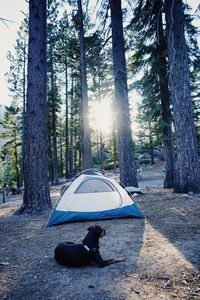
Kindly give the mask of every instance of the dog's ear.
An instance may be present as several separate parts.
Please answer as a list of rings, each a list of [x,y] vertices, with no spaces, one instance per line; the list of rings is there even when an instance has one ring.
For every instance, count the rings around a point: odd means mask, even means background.
[[[86,229],[89,231],[93,230],[97,231],[101,231],[102,229],[100,226],[96,225],[92,226],[90,226],[90,227]]]
[[[100,226],[96,225],[95,224],[95,229],[101,231],[103,230]]]
[[[91,226],[86,229],[89,231],[96,229],[95,228],[95,226]]]
[[[99,237],[99,238],[105,236],[106,232],[106,230],[101,228],[100,226],[96,225],[94,226],[90,226],[87,230],[92,233]]]

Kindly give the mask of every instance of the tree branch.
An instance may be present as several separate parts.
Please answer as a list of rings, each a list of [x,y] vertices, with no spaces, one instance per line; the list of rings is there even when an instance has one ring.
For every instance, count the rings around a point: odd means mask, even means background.
[[[9,27],[6,22],[14,23],[15,22],[4,18],[2,18],[0,16],[0,19],[8,29]]]

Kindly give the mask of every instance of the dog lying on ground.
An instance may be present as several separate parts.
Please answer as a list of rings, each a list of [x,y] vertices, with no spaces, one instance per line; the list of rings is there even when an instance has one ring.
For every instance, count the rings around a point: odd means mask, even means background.
[[[83,239],[82,244],[77,244],[70,242],[63,242],[58,245],[55,249],[54,257],[58,263],[66,266],[73,267],[79,267],[88,265],[92,264],[97,266],[101,268],[116,263],[125,261],[125,258],[119,258],[107,260],[103,260],[100,254],[99,249],[99,239],[106,235],[106,231],[99,226],[95,225],[97,226],[92,226],[88,228],[88,232],[85,238]]]

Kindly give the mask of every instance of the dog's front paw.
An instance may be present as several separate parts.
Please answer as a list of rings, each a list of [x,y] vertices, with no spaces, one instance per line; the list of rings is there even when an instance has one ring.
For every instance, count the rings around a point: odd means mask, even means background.
[[[115,262],[123,262],[127,259],[122,257],[121,258],[117,258],[116,257]]]

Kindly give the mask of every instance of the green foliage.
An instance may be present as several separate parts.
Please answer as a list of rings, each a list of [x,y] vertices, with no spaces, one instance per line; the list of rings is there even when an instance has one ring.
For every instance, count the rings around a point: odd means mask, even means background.
[[[27,62],[27,53],[28,27],[27,19],[25,18],[22,22],[22,23],[17,34],[17,38],[13,54],[9,51],[8,50],[7,56],[10,66],[9,71],[6,75],[8,81],[8,85],[12,98],[16,101],[21,102],[21,106],[22,106],[24,94],[24,89],[25,82],[24,82],[26,74],[26,70],[23,69],[26,68]]]
[[[136,89],[142,97],[142,102],[138,104],[138,113],[137,120],[140,125],[140,131],[137,137],[143,140],[142,144],[147,142],[152,145],[160,143],[162,135],[161,101],[160,89],[158,71],[158,51],[156,37],[156,22],[155,13],[158,8],[151,1],[145,0],[147,1],[139,1],[134,12],[134,17],[127,28],[134,38],[134,42],[131,42],[130,46],[133,52],[128,62],[129,74],[135,75],[139,73],[140,74],[139,79],[135,80],[130,89]]]
[[[21,140],[20,131],[21,127],[20,110],[16,103],[17,102],[13,102],[10,107],[6,107],[6,110],[2,126],[3,128],[1,134],[1,138],[3,138],[4,142],[1,153],[1,157],[4,162],[5,174],[4,173],[5,179],[5,183],[9,186],[15,186],[19,187],[19,176],[20,164]]]
[[[159,54],[158,52],[159,48],[157,43],[158,29],[158,21],[157,17],[158,13],[162,13],[163,6],[163,1],[138,0],[134,12],[134,16],[127,29],[131,38],[130,37],[129,52],[131,48],[131,54],[128,63],[129,76],[135,76],[132,85],[129,87],[138,91],[142,98],[141,102],[138,106],[138,122],[140,125],[139,137],[144,139],[151,136],[156,144],[160,143],[163,129],[166,124],[162,121],[161,112],[161,98],[159,80],[159,72],[160,64],[158,60]],[[192,84],[191,85],[196,123],[198,124],[200,112],[198,105],[199,99],[199,69],[200,63],[199,50],[197,40],[197,29],[192,24],[192,18],[188,11],[188,7],[186,4],[185,9],[185,19],[186,37],[188,45],[188,49],[190,64]],[[162,49],[162,55],[167,57],[167,47],[165,42],[165,48]],[[161,10],[159,11],[159,5],[161,5]]]
[[[200,78],[200,51],[198,43],[199,31],[199,29],[192,24],[193,20],[194,20],[194,16],[191,15],[191,9],[189,5],[185,4],[184,6],[185,10],[185,19],[184,17],[185,24],[185,28],[186,40],[188,45],[189,57],[190,70],[191,86],[193,105],[194,111],[194,115],[196,127],[197,136],[198,148],[200,148],[199,136],[200,118],[200,84],[199,86]]]

